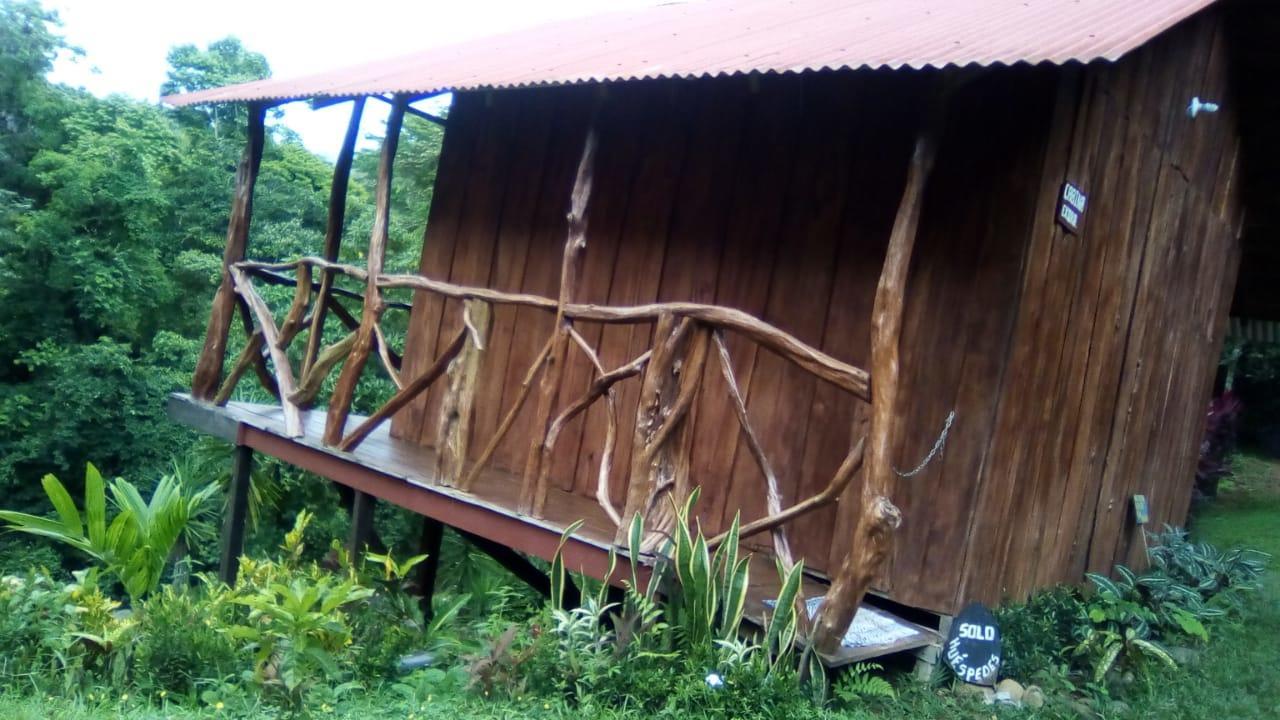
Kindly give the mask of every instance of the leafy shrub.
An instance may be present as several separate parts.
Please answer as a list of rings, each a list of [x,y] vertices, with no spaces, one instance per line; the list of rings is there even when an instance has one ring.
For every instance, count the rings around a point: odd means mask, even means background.
[[[1206,424],[1196,471],[1195,489],[1201,497],[1216,497],[1220,480],[1231,474],[1231,456],[1237,445],[1237,430],[1243,405],[1238,397],[1229,390],[1210,401],[1206,419]]]
[[[1223,551],[1207,543],[1192,543],[1186,530],[1166,526],[1163,532],[1151,536],[1149,554],[1152,572],[1166,576],[1176,583],[1194,589],[1203,601],[1219,607],[1238,608],[1241,593],[1259,590],[1261,577],[1270,559],[1269,555],[1260,551],[1240,548]]]
[[[1074,633],[1082,613],[1083,607],[1078,591],[1069,587],[1056,587],[1034,595],[1025,604],[1010,605],[997,609],[995,613],[1000,624],[1003,646],[1001,671],[1005,676],[1028,680],[1054,672],[1063,660],[1066,648],[1070,647],[1075,639]]]
[[[73,620],[68,590],[53,581],[46,572],[32,570],[21,576],[11,575],[0,578],[0,649],[0,682],[11,684],[20,678],[41,679],[53,677],[62,665],[65,657],[65,627]]]
[[[628,532],[630,574],[619,602],[608,602],[608,586],[601,585],[576,608],[561,607],[566,570],[558,551],[551,567],[552,606],[525,634],[511,628],[472,667],[478,683],[490,691],[505,678],[516,689],[554,689],[588,715],[596,705],[632,707],[652,714],[698,712],[713,716],[759,715],[760,707],[799,698],[812,710],[796,670],[795,649],[799,633],[798,597],[803,569],[800,565],[781,573],[781,590],[759,634],[745,640],[741,634],[750,570],[749,559],[738,555],[738,521],[734,521],[723,544],[715,549],[689,518],[699,493],[695,490],[682,507],[676,507],[677,522],[667,556],[656,563],[646,583],[639,580],[643,521],[637,514]],[[611,556],[610,576],[617,559]]]
[[[62,556],[46,544],[26,541],[11,537],[0,538],[0,576],[24,576],[33,570],[43,570],[47,572],[62,567]]]
[[[408,576],[415,566],[426,559],[425,555],[413,556],[399,563],[389,554],[368,553],[365,557],[367,567],[375,567],[380,571],[375,577],[363,577],[362,582],[375,588],[374,595],[348,606],[354,644],[361,648],[354,659],[357,677],[369,679],[391,678],[398,670],[398,661],[409,653],[428,653],[436,663],[458,650],[456,639],[445,634],[469,600],[468,596],[440,597],[440,608],[433,616],[430,622],[426,621],[417,599],[408,594]]]
[[[204,681],[220,681],[235,674],[242,661],[236,642],[224,630],[232,621],[233,609],[226,599],[227,592],[216,585],[206,583],[185,592],[176,591],[170,586],[149,598],[142,607],[134,663],[137,683],[145,689],[192,695]]]
[[[13,530],[47,538],[76,549],[97,561],[103,570],[117,578],[135,603],[156,589],[174,548],[193,522],[200,518],[217,489],[213,484],[196,489],[185,487],[172,475],[164,476],[154,489],[150,501],[144,501],[135,485],[118,478],[106,484],[95,466],[90,464],[86,467],[83,515],[60,480],[52,475],[43,477],[42,485],[58,516],[56,520],[13,511],[0,511],[0,519],[8,522]],[[108,488],[117,510],[115,517],[108,522],[107,497]]]

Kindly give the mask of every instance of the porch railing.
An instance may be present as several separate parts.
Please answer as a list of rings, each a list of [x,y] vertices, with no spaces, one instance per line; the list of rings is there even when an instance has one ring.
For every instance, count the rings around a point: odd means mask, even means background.
[[[336,170],[323,256],[272,264],[244,260],[253,183],[261,150],[262,106],[250,111],[250,143],[239,171],[223,277],[193,389],[195,397],[223,404],[250,368],[278,396],[289,436],[302,435],[301,409],[312,404],[326,378],[339,371],[327,411],[323,443],[351,453],[378,427],[436,383],[445,385],[436,441],[438,461],[431,478],[468,493],[532,396],[535,419],[520,480],[519,513],[541,517],[547,500],[552,454],[566,424],[598,402],[605,404],[606,435],[597,475],[596,500],[617,527],[617,541],[625,545],[626,521],[639,513],[645,520],[645,549],[657,549],[677,521],[668,495],[681,504],[691,491],[689,475],[691,439],[690,409],[698,396],[706,362],[717,362],[746,445],[766,481],[767,516],[743,526],[742,537],[770,531],[777,556],[786,564],[793,562],[784,527],[788,521],[836,500],[862,465],[865,447],[870,461],[852,555],[836,575],[817,626],[816,647],[833,652],[887,550],[887,539],[901,519],[888,497],[892,476],[887,435],[896,389],[902,297],[925,180],[932,165],[934,132],[927,127],[918,141],[875,298],[872,355],[876,386],[870,373],[842,361],[749,314],[722,306],[677,302],[630,306],[593,305],[573,301],[586,241],[586,219],[596,147],[594,131],[588,134],[572,190],[557,298],[454,284],[420,275],[384,274],[392,167],[407,98],[396,98],[388,122],[379,167],[375,219],[364,268],[336,262],[346,185],[362,103],[357,101]],[[870,443],[856,441],[823,491],[783,509],[778,478],[751,423],[723,340],[733,332],[765,347],[818,378],[872,404]],[[472,462],[468,449],[479,364],[484,353],[494,304],[538,309],[555,315],[555,321],[496,430]],[[424,371],[407,379],[380,326],[387,304],[383,290],[406,287],[460,302],[460,327]],[[655,323],[652,346],[619,367],[607,368],[576,326],[581,323]],[[608,490],[619,425],[615,385],[634,377],[641,383],[623,508],[614,507]],[[351,431],[345,431],[358,380],[373,355],[398,387],[391,398]],[[595,370],[587,391],[566,404],[561,397],[564,364],[570,351],[583,353]],[[293,272],[294,300],[279,323],[254,286],[253,277],[284,283],[284,272]],[[232,305],[239,307],[249,333],[247,345],[223,379],[222,368]],[[336,303],[334,280],[339,274],[366,283],[359,319]],[[347,335],[326,346],[321,335],[325,313],[334,312],[347,328]],[[287,350],[304,329],[310,330],[300,366],[295,369]]]

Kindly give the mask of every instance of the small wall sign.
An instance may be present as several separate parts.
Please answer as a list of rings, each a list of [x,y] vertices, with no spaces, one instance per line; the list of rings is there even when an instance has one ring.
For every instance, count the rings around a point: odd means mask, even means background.
[[[1073,233],[1077,232],[1082,221],[1088,197],[1072,183],[1068,182],[1063,185],[1057,216],[1058,222],[1065,227],[1068,231]]]
[[[997,621],[990,611],[980,603],[973,603],[968,606],[953,620],[945,648],[945,658],[949,666],[962,681],[970,684],[992,686],[997,679],[1001,662],[1001,636]]]
[[[1146,496],[1138,493],[1133,496],[1134,521],[1138,525],[1145,525],[1150,522],[1149,505]]]

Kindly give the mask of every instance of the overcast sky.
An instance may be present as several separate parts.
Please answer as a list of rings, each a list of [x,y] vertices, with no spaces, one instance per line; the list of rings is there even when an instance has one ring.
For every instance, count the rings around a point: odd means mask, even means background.
[[[62,32],[70,44],[86,51],[82,59],[60,58],[50,79],[85,88],[95,94],[124,93],[140,99],[157,101],[166,70],[166,55],[171,46],[191,43],[203,48],[210,42],[234,34],[249,48],[265,55],[275,77],[289,77],[412,52],[429,47],[564,18],[577,17],[612,8],[659,4],[661,0],[441,0],[404,1],[382,0],[106,0],[45,0],[46,7],[57,11],[63,23]],[[343,105],[313,112],[300,102],[285,106],[284,123],[298,132],[311,150],[332,158],[340,144],[349,109]],[[365,132],[380,132],[383,116],[366,113]]]

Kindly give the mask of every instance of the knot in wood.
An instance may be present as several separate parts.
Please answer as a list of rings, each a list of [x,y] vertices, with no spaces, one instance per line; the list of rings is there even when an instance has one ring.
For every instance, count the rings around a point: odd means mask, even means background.
[[[872,511],[879,524],[887,526],[892,529],[896,529],[901,525],[902,517],[901,511],[886,497],[880,496],[873,501],[873,506]]]

